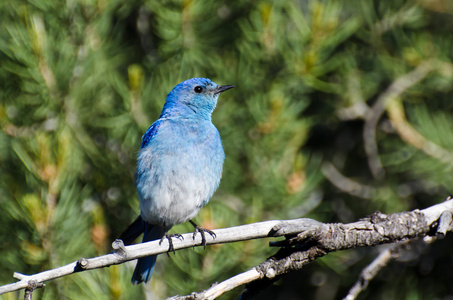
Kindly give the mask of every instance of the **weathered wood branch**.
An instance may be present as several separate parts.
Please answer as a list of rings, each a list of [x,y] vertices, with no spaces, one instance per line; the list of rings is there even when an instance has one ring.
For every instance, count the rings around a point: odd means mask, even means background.
[[[169,245],[166,239],[159,245],[159,240],[128,246],[124,246],[121,240],[117,240],[112,243],[113,252],[109,254],[93,258],[82,258],[67,265],[54,269],[31,275],[26,275],[18,273],[14,273],[13,277],[21,280],[7,285],[0,286],[0,294],[27,288],[30,281],[43,282],[51,280],[78,272],[105,267],[122,263],[139,258],[156,254],[167,253]],[[214,241],[209,235],[207,238],[207,245],[226,243],[269,237],[276,237],[290,234],[296,234],[301,231],[312,229],[322,223],[309,219],[296,219],[285,221],[268,221],[233,227],[221,229],[213,230],[217,237]],[[193,240],[193,233],[182,234],[183,240],[173,239],[174,250],[178,250],[202,245],[201,244],[201,236],[197,235]]]
[[[372,281],[380,271],[392,261],[400,257],[400,253],[404,250],[412,246],[420,240],[417,239],[413,239],[407,241],[393,244],[383,251],[365,268],[361,272],[357,281],[351,288],[348,294],[342,300],[355,300],[360,293],[366,289],[370,281]],[[443,212],[439,219],[435,236],[427,236],[422,239],[423,243],[430,244],[434,242],[438,239],[443,239],[449,230],[452,219],[452,214],[449,212]]]
[[[453,199],[449,196],[446,201],[426,209],[387,215],[378,212],[357,222],[346,224],[321,224],[317,227],[302,231],[294,236],[278,242],[270,242],[271,246],[282,247],[276,254],[257,266],[248,271],[213,286],[207,290],[199,293],[194,293],[190,295],[173,297],[168,299],[177,300],[214,299],[226,292],[238,286],[247,284],[245,291],[241,296],[241,300],[249,299],[266,285],[273,282],[280,276],[290,272],[299,270],[317,258],[325,255],[330,252],[358,247],[364,247],[409,240],[431,234],[443,237],[446,231],[452,231],[451,216],[453,209]]]
[[[172,299],[214,299],[220,295],[240,285],[248,284],[245,295],[253,289],[253,281],[270,282],[276,279],[281,275],[300,269],[318,257],[325,255],[329,252],[348,249],[355,247],[362,247],[407,240],[413,238],[437,233],[443,236],[452,229],[451,224],[451,216],[453,212],[453,200],[449,197],[446,201],[426,209],[387,215],[376,213],[360,221],[348,224],[326,224],[310,219],[300,219],[281,221],[269,221],[234,227],[214,230],[217,239],[208,238],[207,245],[233,242],[270,237],[286,236],[286,240],[277,242],[271,242],[271,246],[282,247],[275,255],[251,270],[235,276],[221,283],[215,285],[203,292],[181,297],[176,297]],[[0,294],[27,288],[40,286],[43,282],[51,280],[78,272],[110,266],[150,255],[165,253],[168,249],[168,241],[164,240],[160,246],[158,240],[125,247],[121,240],[117,240],[112,243],[113,253],[89,259],[82,258],[65,266],[32,275],[26,275],[15,272],[14,277],[21,280],[7,285],[0,286]],[[184,240],[173,239],[174,249],[178,250],[201,245],[201,238],[199,234],[193,239],[193,233],[182,234]]]

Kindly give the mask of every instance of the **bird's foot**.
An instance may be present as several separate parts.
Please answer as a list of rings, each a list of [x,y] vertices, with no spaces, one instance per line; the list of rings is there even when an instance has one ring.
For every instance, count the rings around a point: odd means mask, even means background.
[[[201,244],[204,246],[205,249],[207,241],[206,243],[205,233],[206,233],[210,234],[213,238],[214,239],[216,238],[216,234],[212,231],[208,229],[203,228],[197,225],[197,224],[190,220],[189,222],[194,226],[195,230],[193,235],[193,239],[195,239],[197,233],[199,232],[201,236],[202,240]]]
[[[172,238],[177,238],[181,240],[184,240],[183,236],[180,234],[171,234],[165,233],[165,234],[161,239],[159,243],[160,246],[164,239],[167,239],[169,243],[169,248],[167,254],[169,257],[169,253],[173,251],[175,254],[175,250],[173,244]]]

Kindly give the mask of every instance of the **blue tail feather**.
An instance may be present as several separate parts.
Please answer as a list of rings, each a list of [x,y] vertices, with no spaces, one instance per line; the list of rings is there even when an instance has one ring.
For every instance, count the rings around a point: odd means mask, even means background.
[[[146,222],[142,219],[140,215],[139,215],[135,221],[127,227],[127,229],[120,235],[119,239],[123,240],[124,245],[129,245],[133,243],[135,239],[139,237],[143,232],[144,234],[145,227]]]
[[[156,261],[158,255],[154,255],[146,257],[139,258],[131,280],[132,284],[136,285],[140,283],[145,282],[145,283],[149,281],[152,275]],[[145,229],[142,243],[162,238],[165,234],[164,229],[160,226],[156,225],[152,225],[145,222]]]

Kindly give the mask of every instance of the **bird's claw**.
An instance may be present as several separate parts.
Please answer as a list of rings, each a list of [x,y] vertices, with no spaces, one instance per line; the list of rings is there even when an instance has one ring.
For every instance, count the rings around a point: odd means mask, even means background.
[[[208,229],[203,228],[197,225],[192,221],[189,222],[194,226],[195,230],[193,234],[193,238],[194,240],[198,232],[200,233],[202,240],[201,244],[204,246],[205,249],[207,243],[205,235],[205,231],[206,232],[211,235],[214,240],[216,238],[216,234],[212,231]]]
[[[159,243],[160,246],[164,239],[167,239],[169,243],[169,248],[167,253],[168,257],[170,252],[176,253],[175,252],[175,250],[173,244],[172,238],[177,238],[180,240],[184,240],[184,238],[181,234],[175,233],[177,234],[169,234],[165,233],[165,234],[161,239]]]

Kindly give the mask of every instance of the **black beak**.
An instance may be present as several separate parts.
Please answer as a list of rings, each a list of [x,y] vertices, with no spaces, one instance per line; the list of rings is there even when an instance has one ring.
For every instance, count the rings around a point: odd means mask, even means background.
[[[227,90],[236,87],[233,85],[227,85],[223,86],[219,86],[215,89],[214,94],[218,94]]]

